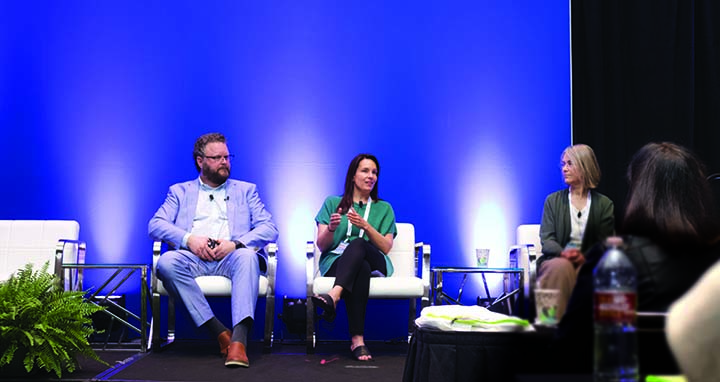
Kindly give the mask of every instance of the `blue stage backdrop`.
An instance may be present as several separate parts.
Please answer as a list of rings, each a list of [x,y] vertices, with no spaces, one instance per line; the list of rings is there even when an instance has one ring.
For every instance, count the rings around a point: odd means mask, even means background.
[[[568,2],[504,1],[418,2],[356,1],[345,2],[309,1],[114,2],[68,1],[60,2],[3,2],[0,6],[0,144],[8,163],[2,195],[1,219],[75,219],[81,223],[81,238],[88,242],[88,263],[149,263],[152,257],[146,225],[172,183],[197,177],[191,155],[194,138],[209,131],[225,132],[234,155],[232,176],[255,183],[279,227],[278,313],[283,296],[305,296],[304,243],[313,239],[315,215],[326,195],[341,193],[347,165],[355,153],[373,152],[381,161],[380,196],[393,204],[398,221],[415,223],[417,239],[432,244],[432,265],[473,265],[474,247],[491,248],[491,265],[504,266],[517,224],[539,222],[545,195],[562,187],[558,165],[560,151],[570,143],[570,63]],[[368,334],[381,339],[389,321],[374,318],[393,303],[371,305]],[[399,317],[391,330],[401,335],[405,321]],[[482,292],[474,284],[465,292],[473,298]],[[340,328],[327,336],[345,338]],[[97,283],[89,273],[86,287]]]

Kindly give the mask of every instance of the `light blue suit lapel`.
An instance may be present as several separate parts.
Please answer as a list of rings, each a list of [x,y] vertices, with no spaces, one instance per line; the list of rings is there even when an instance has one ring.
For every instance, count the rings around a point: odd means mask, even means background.
[[[184,210],[185,217],[184,215],[185,227],[186,231],[190,232],[192,230],[193,222],[194,217],[197,209],[198,196],[199,192],[199,180],[189,182],[185,197],[186,203],[186,207]]]
[[[227,207],[228,225],[230,234],[232,238],[239,236],[239,234],[235,232],[235,206],[241,199],[238,192],[238,187],[237,183],[228,180],[227,188],[226,192],[229,199],[227,202]]]

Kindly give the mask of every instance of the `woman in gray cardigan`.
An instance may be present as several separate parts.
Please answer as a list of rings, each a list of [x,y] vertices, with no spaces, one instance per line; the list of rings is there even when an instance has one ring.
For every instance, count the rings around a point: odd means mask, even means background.
[[[578,271],[585,261],[584,253],[596,243],[601,242],[614,233],[614,204],[609,198],[593,190],[600,181],[599,165],[592,149],[588,145],[578,144],[566,148],[561,155],[561,168],[563,180],[569,187],[546,196],[540,230],[542,246],[542,256],[537,260],[538,283],[540,288],[555,289],[560,290],[560,300],[558,304],[558,318],[562,317],[576,281]]]

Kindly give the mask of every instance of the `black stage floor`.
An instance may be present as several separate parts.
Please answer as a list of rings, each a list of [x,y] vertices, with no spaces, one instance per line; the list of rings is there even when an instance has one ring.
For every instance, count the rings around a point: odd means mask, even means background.
[[[367,342],[375,360],[371,362],[357,362],[350,357],[349,342],[336,342],[318,343],[316,354],[306,355],[304,343],[292,344],[275,344],[272,354],[263,354],[261,342],[250,342],[248,353],[251,367],[231,369],[224,367],[222,358],[217,351],[217,344],[211,341],[177,341],[160,352],[139,353],[115,351],[97,351],[101,358],[110,364],[110,368],[92,360],[81,360],[82,369],[63,376],[59,381],[155,381],[178,382],[213,381],[229,381],[233,380],[270,382],[275,381],[308,381],[317,382],[330,381],[354,382],[367,381],[380,382],[401,381],[408,347],[405,342]],[[12,379],[0,377],[0,381],[19,380],[58,381],[55,375],[44,374]]]

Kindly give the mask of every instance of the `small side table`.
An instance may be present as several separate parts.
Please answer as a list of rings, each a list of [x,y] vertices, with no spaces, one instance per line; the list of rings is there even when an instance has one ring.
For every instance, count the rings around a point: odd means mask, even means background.
[[[459,267],[439,266],[431,268],[433,300],[434,305],[449,304],[460,304],[464,286],[467,280],[469,274],[481,274],[484,288],[487,297],[491,298],[489,289],[486,278],[487,273],[504,275],[503,289],[503,293],[492,302],[490,306],[500,303],[506,302],[507,304],[509,313],[512,314],[512,306],[509,299],[514,296],[517,296],[517,300],[521,301],[523,297],[524,287],[524,268],[492,268],[470,267]],[[462,274],[463,276],[457,294],[457,298],[453,298],[444,291],[443,276],[445,273]],[[507,287],[511,282],[510,278],[512,275],[517,281],[512,288]]]
[[[104,303],[113,306],[139,322],[139,327],[120,317],[107,309],[102,311],[129,329],[135,331],[141,336],[140,341],[140,352],[147,352],[148,348],[148,330],[151,324],[147,321],[148,315],[149,293],[149,287],[147,282],[149,265],[145,264],[62,264],[64,270],[77,270],[77,282],[75,283],[77,290],[82,290],[83,286],[83,276],[84,270],[93,269],[109,269],[114,271],[100,286],[94,289],[86,299],[97,305]],[[115,292],[132,276],[139,273],[140,283],[140,314],[139,316],[126,308],[116,303],[109,298]]]

